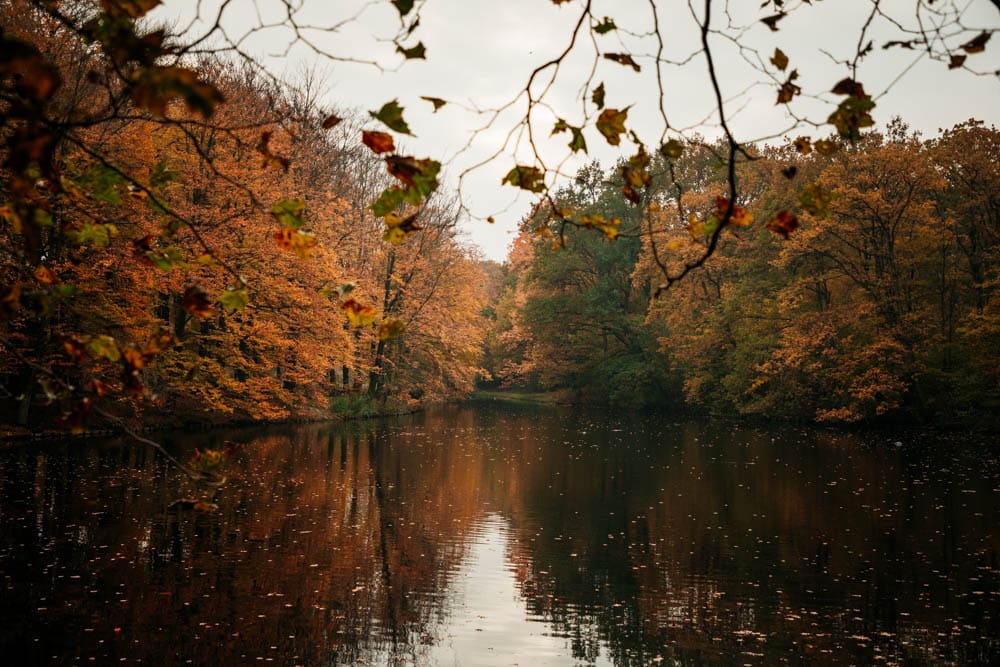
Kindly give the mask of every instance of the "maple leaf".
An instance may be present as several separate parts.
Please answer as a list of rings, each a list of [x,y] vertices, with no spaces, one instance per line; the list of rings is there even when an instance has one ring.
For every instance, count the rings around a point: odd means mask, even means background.
[[[404,108],[399,105],[396,99],[386,103],[377,111],[369,111],[370,116],[381,122],[391,129],[402,134],[413,136],[408,125],[402,116]]]
[[[598,34],[604,34],[617,29],[615,22],[609,17],[605,16],[601,22],[592,26],[593,31]]]
[[[303,258],[308,258],[313,248],[317,246],[318,242],[315,236],[308,232],[301,230],[284,227],[274,231],[274,238],[279,247],[290,251]]]
[[[397,52],[402,54],[407,59],[426,59],[426,48],[422,42],[418,42],[415,46],[407,48],[402,47],[401,45],[397,45]]]
[[[104,358],[112,362],[116,362],[120,360],[121,356],[121,350],[114,338],[104,334],[91,337],[87,344],[88,349],[94,356]]]
[[[793,70],[782,85],[779,90],[776,104],[785,104],[791,102],[793,98],[801,93],[801,88],[792,82],[799,77],[797,70]]]
[[[281,226],[293,229],[302,227],[306,224],[303,216],[305,208],[305,204],[302,200],[294,199],[286,199],[276,203],[271,207],[270,212]]]
[[[422,99],[429,102],[433,105],[433,111],[436,113],[439,109],[447,104],[447,102],[441,98],[426,96],[421,96],[421,100]]]
[[[962,45],[961,47],[967,54],[976,54],[984,51],[986,44],[992,36],[991,32],[984,31],[968,42]]]
[[[431,194],[438,186],[437,178],[441,165],[438,161],[427,159],[419,159],[409,156],[390,155],[385,158],[388,172],[406,185],[411,192],[404,192],[404,200],[414,205],[418,205],[421,199]]]
[[[817,152],[824,156],[829,156],[835,153],[839,149],[839,145],[836,141],[832,141],[827,139],[822,139],[814,142],[813,146]]]
[[[381,153],[391,152],[395,150],[393,137],[387,133],[374,131],[362,131],[362,142],[374,152],[378,154]]]
[[[246,288],[234,288],[223,291],[220,295],[218,300],[224,307],[232,311],[238,311],[242,310],[247,306],[249,299]]]
[[[602,82],[593,90],[591,98],[592,102],[596,105],[598,109],[603,109],[605,102],[605,90],[603,82]]]
[[[509,184],[516,187],[537,193],[543,192],[546,188],[544,180],[544,173],[536,167],[519,165],[513,168],[502,180],[502,184]]]
[[[629,109],[629,107],[620,111],[613,108],[604,109],[598,118],[596,125],[599,132],[605,137],[609,144],[616,146],[620,144],[620,135],[626,132],[625,123]]]
[[[675,139],[671,139],[661,145],[659,152],[665,157],[671,159],[677,159],[684,153],[684,145],[679,141]]]
[[[379,340],[387,341],[400,336],[405,332],[405,326],[401,319],[387,318],[382,320],[379,327],[378,336]]]
[[[192,285],[187,288],[182,296],[181,305],[185,311],[199,318],[204,319],[212,316],[212,308],[211,301],[205,291],[198,286]]]
[[[640,72],[641,70],[640,66],[634,60],[631,55],[622,53],[603,53],[604,58],[623,65],[629,66],[636,72]]]
[[[767,229],[781,236],[787,240],[794,231],[800,226],[796,215],[788,210],[782,210],[775,215],[766,225]]]
[[[786,54],[781,49],[776,47],[773,55],[771,56],[770,61],[778,70],[784,71],[789,64],[789,60]]]
[[[581,150],[587,153],[587,148],[585,139],[583,135],[582,128],[568,125],[564,120],[559,119],[556,123],[552,131],[552,135],[568,131],[571,133],[571,139],[568,145],[574,153]]]
[[[376,309],[370,306],[364,305],[352,298],[341,304],[341,309],[345,311],[350,322],[353,326],[360,327],[371,325],[374,321],[377,313]]]
[[[807,212],[817,217],[822,218],[827,216],[829,212],[829,208],[835,197],[834,193],[827,191],[817,183],[813,183],[804,187],[799,196],[799,206]]]
[[[781,12],[764,18],[760,20],[773,32],[776,32],[780,29],[776,26],[778,22],[785,18],[786,14],[785,12]]]
[[[639,190],[651,185],[652,177],[648,170],[650,159],[644,148],[640,146],[638,152],[627,161],[620,169],[623,180],[623,192],[628,200],[638,205],[641,201]]]
[[[397,8],[401,18],[406,16],[413,8],[415,0],[391,0],[393,5]]]
[[[416,223],[419,212],[403,217],[390,213],[383,217],[387,228],[383,236],[383,240],[397,244],[402,242],[406,236],[422,229]]]

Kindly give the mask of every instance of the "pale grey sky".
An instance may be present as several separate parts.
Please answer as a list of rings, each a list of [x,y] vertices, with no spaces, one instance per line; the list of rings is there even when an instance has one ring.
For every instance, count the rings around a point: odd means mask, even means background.
[[[425,43],[428,59],[403,62],[391,41],[400,29],[399,14],[389,0],[291,0],[298,25],[326,26],[357,17],[336,31],[304,30],[301,34],[318,48],[337,57],[379,61],[389,70],[324,57],[283,27],[286,3],[281,0],[231,0],[221,20],[231,39],[260,23],[276,25],[247,38],[241,48],[266,62],[271,71],[290,78],[313,65],[326,72],[329,85],[324,100],[332,106],[372,109],[397,98],[414,135],[399,142],[413,155],[446,161],[444,187],[456,188],[460,172],[498,152],[503,153],[463,178],[461,196],[474,217],[462,222],[469,239],[490,259],[503,260],[518,223],[534,198],[499,183],[515,163],[534,164],[527,141],[503,143],[527,107],[523,97],[465,148],[473,131],[482,127],[490,115],[471,111],[498,107],[517,97],[532,69],[564,50],[585,2],[572,0],[557,6],[549,0],[419,0],[420,24],[403,45]],[[834,61],[852,58],[872,0],[818,0],[787,15],[774,33],[758,20],[774,11],[753,0],[713,2],[711,43],[734,134],[742,141],[782,134],[794,124],[785,109],[774,105],[778,82],[745,61],[758,59],[774,76],[785,76],[766,63],[777,45],[799,72],[803,94],[791,104],[796,115],[823,122],[837,103],[828,90],[849,71]],[[976,75],[965,69],[949,71],[946,64],[920,57],[921,51],[880,48],[888,40],[906,38],[887,20],[876,16],[865,38],[873,39],[873,52],[860,63],[857,78],[878,101],[873,115],[880,126],[897,114],[928,136],[971,117],[1000,125],[1000,78],[995,74]],[[650,0],[592,0],[594,17],[611,16],[620,28],[598,38],[598,52],[633,52],[642,72],[599,58],[592,83],[605,82],[608,107],[630,106],[629,125],[647,145],[657,146],[663,129],[654,61],[656,41],[647,35],[653,26]],[[582,87],[595,64],[595,48],[587,36],[565,62],[547,98],[552,109],[537,108],[533,117],[536,143],[548,166],[560,165],[567,175],[592,158],[607,166],[636,149],[627,140],[615,149],[593,128],[597,108],[581,100]],[[713,138],[720,133],[704,55],[699,53],[699,27],[686,1],[666,0],[655,3],[664,44],[663,59],[687,63],[663,65],[664,105],[671,127]],[[952,37],[952,48],[983,31],[1000,29],[1000,11],[988,0],[957,2],[966,32]],[[573,126],[585,122],[589,155],[569,154],[567,134],[548,137],[557,114]],[[969,55],[965,66],[984,73],[1000,70],[1000,37],[994,38],[982,53]],[[916,0],[883,0],[881,6],[895,20],[914,26]],[[173,0],[160,12],[190,20],[192,3]],[[200,16],[215,18],[222,0],[202,0]],[[450,103],[435,114],[422,95],[444,98]],[[831,128],[805,126],[791,132],[820,137]],[[196,35],[207,27],[197,21],[191,28]],[[693,2],[700,20],[704,2]],[[786,0],[785,6],[794,9],[800,1]],[[927,26],[934,16],[925,14],[920,17]]]

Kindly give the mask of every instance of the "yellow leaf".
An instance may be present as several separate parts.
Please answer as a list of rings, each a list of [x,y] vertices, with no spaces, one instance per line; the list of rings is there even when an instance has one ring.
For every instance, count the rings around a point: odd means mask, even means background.
[[[364,305],[352,298],[344,302],[341,307],[346,313],[352,325],[359,327],[371,325],[374,321],[377,313],[376,309],[370,306]]]
[[[704,236],[705,232],[705,224],[693,213],[691,213],[688,218],[688,224],[687,228],[690,235],[695,238]]]
[[[627,106],[624,110],[619,110],[611,108],[604,109],[598,118],[596,125],[599,132],[605,137],[609,144],[617,146],[620,142],[620,135],[626,132],[625,123],[629,109]]]
[[[395,319],[386,317],[380,323],[378,335],[379,339],[384,341],[392,339],[402,335],[405,329],[404,323],[399,319]]]

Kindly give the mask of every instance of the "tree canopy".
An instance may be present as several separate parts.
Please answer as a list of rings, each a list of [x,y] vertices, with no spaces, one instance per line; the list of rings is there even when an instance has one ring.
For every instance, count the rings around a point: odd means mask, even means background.
[[[330,21],[312,2],[260,4],[255,15],[236,15],[238,2],[199,3],[193,16],[157,0],[13,0],[0,9],[1,216],[4,234],[0,289],[6,399],[26,422],[36,390],[64,409],[66,424],[77,428],[92,410],[113,418],[104,402],[198,404],[259,417],[287,416],[298,401],[319,402],[340,390],[363,388],[375,400],[467,391],[476,375],[491,271],[459,240],[456,223],[463,215],[494,220],[468,200],[465,184],[480,170],[500,164],[501,185],[537,198],[524,233],[544,238],[550,249],[531,248],[533,266],[519,279],[540,287],[511,318],[509,332],[531,327],[537,360],[602,347],[581,376],[646,369],[638,380],[667,394],[674,390],[650,355],[657,341],[683,335],[683,345],[695,345],[693,327],[646,328],[667,290],[725,289],[714,275],[742,251],[714,258],[733,239],[754,235],[777,264],[829,278],[819,292],[842,279],[887,329],[906,331],[920,288],[946,302],[947,270],[933,283],[918,257],[927,251],[965,259],[960,301],[989,312],[994,200],[982,200],[996,162],[973,165],[953,152],[969,141],[992,141],[991,131],[974,124],[954,128],[929,147],[914,138],[869,136],[881,96],[916,62],[931,61],[956,76],[982,76],[981,86],[996,86],[988,52],[1000,15],[989,3],[857,1],[857,31],[837,35],[822,74],[806,73],[802,27],[831,3],[774,0],[752,7],[710,0],[673,5],[556,0],[536,4],[566,27],[563,38],[530,70],[509,75],[524,83],[511,98],[484,105],[427,93],[405,100],[389,86],[377,108],[352,110],[350,99],[332,109],[316,75],[285,82],[249,44],[277,30],[285,50],[306,49],[321,61],[391,73],[433,58],[437,46],[422,23],[429,1],[360,2],[356,11]],[[467,165],[448,155],[411,154],[415,113],[423,113],[420,134],[435,132],[430,119],[459,105],[482,119],[457,154],[483,142],[496,148]],[[572,166],[598,144],[621,152],[611,175],[595,167],[573,179]],[[901,366],[914,360],[916,341],[892,336],[866,349],[870,358],[897,350]],[[760,133],[746,127],[740,113],[765,98],[777,121]],[[898,374],[871,380],[882,396],[916,385]],[[700,342],[708,364],[723,363],[727,348],[718,335]],[[947,338],[967,326],[954,307],[940,325]],[[702,121],[687,122],[683,105],[707,102],[710,112]],[[839,402],[815,409],[849,418],[867,412]],[[763,260],[750,252],[733,271],[750,276]],[[932,217],[956,211],[947,243]],[[629,98],[623,80],[643,81],[642,99]],[[863,358],[836,365],[867,374]],[[888,173],[900,177],[888,190],[873,183]],[[368,36],[370,53],[352,48],[356,35]],[[456,193],[440,184],[453,164]],[[872,74],[877,62],[891,63],[894,75]],[[578,250],[552,253],[572,240]],[[584,291],[559,292],[570,282]]]

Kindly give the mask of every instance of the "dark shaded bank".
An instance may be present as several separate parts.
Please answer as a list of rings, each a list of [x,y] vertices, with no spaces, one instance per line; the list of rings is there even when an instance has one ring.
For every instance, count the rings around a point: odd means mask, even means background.
[[[53,420],[44,428],[32,428],[8,424],[0,424],[0,447],[34,441],[88,439],[130,436],[128,432],[146,434],[196,433],[232,429],[248,429],[290,425],[328,423],[332,424],[352,420],[365,420],[413,414],[427,408],[425,404],[381,404],[368,400],[333,402],[331,413],[316,412],[277,419],[254,419],[243,416],[228,418],[224,414],[210,420],[203,415],[186,419],[160,414],[135,425],[122,421],[118,423],[102,418],[94,418],[83,431],[76,432],[63,428],[53,428]]]
[[[587,410],[610,414],[656,415],[681,420],[692,420],[746,427],[815,429],[837,433],[861,435],[869,434],[882,435],[891,440],[901,437],[908,437],[916,430],[923,430],[946,438],[978,434],[989,436],[1000,435],[1000,416],[970,421],[937,421],[911,416],[896,414],[854,422],[820,423],[802,416],[748,414],[711,410],[705,407],[681,402],[663,406],[646,405],[633,408],[580,398],[576,390],[562,389],[546,391],[480,389],[473,392],[465,402],[488,404],[563,407]]]

